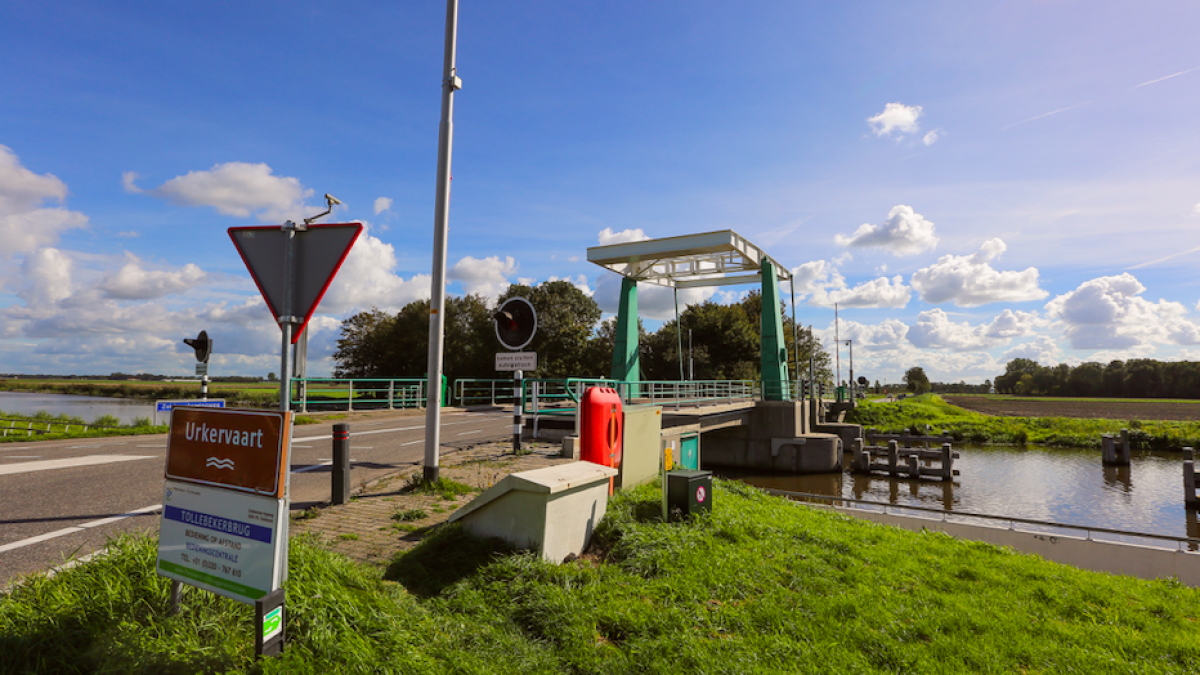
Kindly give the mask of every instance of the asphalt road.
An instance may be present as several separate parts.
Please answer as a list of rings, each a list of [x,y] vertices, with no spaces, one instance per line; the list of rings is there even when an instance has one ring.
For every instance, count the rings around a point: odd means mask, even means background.
[[[0,588],[6,588],[21,575],[51,569],[73,558],[88,555],[104,546],[108,538],[120,532],[158,529],[162,499],[167,435],[143,436],[0,444]],[[355,487],[424,462],[425,411],[380,412],[350,422],[351,485]],[[301,510],[331,499],[332,423],[298,426],[293,431],[291,470],[291,510]],[[440,439],[443,455],[477,443],[512,438],[512,413],[503,410],[469,411],[444,409]]]

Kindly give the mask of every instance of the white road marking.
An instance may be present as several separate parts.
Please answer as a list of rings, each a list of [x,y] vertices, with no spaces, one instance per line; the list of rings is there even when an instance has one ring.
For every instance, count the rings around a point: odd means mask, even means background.
[[[351,429],[351,437],[374,434],[389,433],[416,430],[422,430],[426,428],[424,424],[417,426],[355,432]],[[332,435],[324,435],[320,436],[296,438],[291,439],[293,444],[302,442],[320,440],[330,440]],[[482,421],[486,422],[491,420],[482,420],[478,417],[473,419],[460,422],[445,423],[441,426],[445,427],[475,423],[478,421]],[[496,417],[503,417],[503,415],[493,415]],[[511,414],[509,414],[507,419],[511,419]]]
[[[332,466],[332,460],[327,461],[293,470],[291,473],[296,474],[310,471],[327,466]]]
[[[135,460],[157,458],[152,456],[102,455],[91,455],[82,457],[34,462],[27,462],[0,466],[0,475],[12,474],[94,465]]]
[[[76,526],[65,528],[0,546],[0,553],[31,545],[69,534],[81,532],[91,528],[115,522],[130,517],[162,509],[160,503],[112,517],[86,523]]]
[[[69,446],[65,449],[95,448],[112,446],[127,445],[127,443],[102,443],[98,444],[92,444]]]
[[[463,432],[456,434],[459,436],[478,434],[484,432],[481,430],[474,430],[472,431]]]
[[[424,439],[419,439],[414,441],[402,443],[401,446],[406,446],[424,442]]]

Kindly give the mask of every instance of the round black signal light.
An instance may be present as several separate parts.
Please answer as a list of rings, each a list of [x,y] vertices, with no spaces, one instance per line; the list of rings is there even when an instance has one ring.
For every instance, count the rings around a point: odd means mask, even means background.
[[[508,300],[499,308],[493,316],[497,336],[502,345],[511,350],[518,350],[526,346],[532,339],[536,331],[537,321],[536,312],[530,302],[526,298],[516,297]]]

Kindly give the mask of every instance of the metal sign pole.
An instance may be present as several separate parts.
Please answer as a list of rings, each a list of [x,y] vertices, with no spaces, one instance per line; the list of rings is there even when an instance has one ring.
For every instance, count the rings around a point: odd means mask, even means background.
[[[522,384],[523,372],[520,370],[515,370],[513,376],[513,393],[514,405],[513,428],[513,446],[514,454],[518,453],[521,449],[521,435],[523,423],[522,412]]]
[[[440,131],[431,291],[428,363],[427,406],[423,479],[427,482],[437,482],[439,471],[440,421],[445,299],[445,269],[447,253],[446,237],[448,228],[453,134],[453,93],[461,87],[461,80],[457,77],[455,63],[458,0],[447,0],[442,102]]]

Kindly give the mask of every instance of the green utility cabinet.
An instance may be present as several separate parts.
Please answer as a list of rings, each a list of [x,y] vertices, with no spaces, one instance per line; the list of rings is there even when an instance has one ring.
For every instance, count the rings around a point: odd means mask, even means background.
[[[680,450],[678,461],[681,468],[691,470],[700,470],[699,453],[699,434],[693,435],[686,435],[681,437]]]

